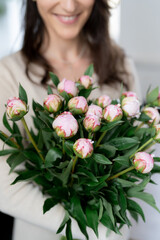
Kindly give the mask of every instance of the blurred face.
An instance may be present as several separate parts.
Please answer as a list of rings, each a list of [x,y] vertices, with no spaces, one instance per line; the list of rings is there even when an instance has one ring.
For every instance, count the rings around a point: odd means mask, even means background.
[[[56,34],[57,36],[66,40],[69,39],[73,39],[77,37],[80,33],[83,27],[89,18],[93,8],[95,0],[37,0],[37,6],[39,13],[41,16],[44,22],[50,36],[52,35],[50,34]]]

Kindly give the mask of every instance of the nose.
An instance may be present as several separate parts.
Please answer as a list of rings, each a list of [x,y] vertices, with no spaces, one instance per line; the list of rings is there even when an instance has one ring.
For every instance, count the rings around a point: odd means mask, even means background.
[[[62,8],[67,12],[71,13],[75,11],[77,2],[77,0],[62,0],[61,3]]]

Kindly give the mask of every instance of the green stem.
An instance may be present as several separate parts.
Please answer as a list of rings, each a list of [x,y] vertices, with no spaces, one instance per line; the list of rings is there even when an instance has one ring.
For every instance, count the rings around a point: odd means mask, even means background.
[[[88,139],[92,139],[93,137],[93,133],[91,132],[89,132],[88,137]]]
[[[72,173],[73,174],[75,169],[75,165],[76,165],[78,158],[78,156],[76,156],[73,160]]]
[[[64,145],[65,141],[64,137],[62,140],[62,150],[64,156],[65,154]]]
[[[31,135],[30,131],[29,130],[26,122],[24,118],[24,116],[21,120],[25,129],[30,141],[31,141],[31,142],[39,155],[43,162],[44,164],[45,161],[42,155],[35,142]]]
[[[143,149],[149,144],[153,141],[154,141],[152,137],[151,139],[150,139],[139,148],[137,149],[135,153],[130,156],[130,160],[133,156],[134,157],[135,154]]]
[[[144,151],[148,150],[150,148],[157,143],[155,142],[152,143],[147,147],[144,149]]]
[[[136,168],[133,166],[130,167],[112,176],[107,179],[107,181],[109,181],[120,176],[121,175],[122,175]]]
[[[136,129],[135,131],[138,131],[144,124],[144,122],[142,122]]]
[[[103,132],[97,142],[95,148],[97,148],[100,144],[105,135],[106,135],[107,131],[107,130]]]

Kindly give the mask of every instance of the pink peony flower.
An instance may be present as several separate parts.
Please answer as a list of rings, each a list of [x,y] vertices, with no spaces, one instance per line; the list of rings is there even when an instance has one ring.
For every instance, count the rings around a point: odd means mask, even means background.
[[[77,134],[78,129],[78,125],[77,121],[74,117],[70,112],[64,112],[60,114],[53,122],[53,128],[55,129],[58,136],[64,138],[70,138]]]
[[[93,151],[93,147],[91,139],[79,138],[81,139],[79,139],[74,143],[73,148],[74,151],[77,156],[83,159],[86,158],[90,157],[92,155]]]
[[[93,84],[93,78],[87,75],[85,75],[81,77],[80,78],[78,82],[83,86],[84,86],[85,90],[86,89],[90,88]]]
[[[124,92],[122,93],[122,97],[133,97],[137,98],[137,94],[135,92],[129,91]]]
[[[65,92],[71,97],[72,97],[76,96],[78,92],[78,88],[76,86],[75,82],[74,82],[70,80],[64,79],[58,84],[57,88],[60,94],[63,94],[61,93]]]
[[[123,115],[122,110],[119,104],[115,105],[112,105],[112,104],[108,106],[103,110],[103,117],[107,122],[111,122],[120,120],[121,119]]]
[[[149,173],[152,169],[154,165],[154,161],[151,155],[145,152],[140,152],[136,153],[133,161],[133,165],[134,165],[136,170],[140,171],[142,173]]]
[[[158,125],[154,125],[154,127],[156,131],[155,137],[154,138],[156,141],[160,143],[160,124],[156,124]]]
[[[27,112],[27,106],[25,102],[18,98],[14,97],[13,98],[9,98],[7,102],[7,114],[10,119],[14,119],[16,117],[20,117],[20,118],[24,116]]]
[[[143,112],[151,118],[151,120],[149,120],[149,124],[150,123],[158,124],[160,121],[160,117],[159,113],[157,109],[152,107],[148,107],[144,108]]]
[[[140,104],[139,100],[135,97],[125,97],[122,101],[122,109],[124,113],[127,117],[135,117],[139,116],[140,112]]]
[[[109,105],[111,104],[111,98],[110,97],[106,95],[104,95],[100,96],[97,100],[96,98],[96,104],[103,108],[104,108]]]
[[[89,115],[84,118],[83,123],[84,126],[87,131],[95,132],[99,130],[101,125],[100,118],[98,116],[94,115]]]
[[[88,110],[86,114],[86,116],[91,115],[95,115],[99,117],[100,118],[102,118],[102,108],[99,106],[92,104],[88,107]]]
[[[88,108],[87,100],[82,96],[78,96],[78,97],[71,98],[68,103],[68,107],[70,111],[74,114],[82,114],[87,112]]]
[[[62,105],[62,101],[60,97],[57,95],[55,94],[51,94],[49,95],[45,98],[43,103],[44,107],[47,111],[51,113],[55,113],[61,109]]]

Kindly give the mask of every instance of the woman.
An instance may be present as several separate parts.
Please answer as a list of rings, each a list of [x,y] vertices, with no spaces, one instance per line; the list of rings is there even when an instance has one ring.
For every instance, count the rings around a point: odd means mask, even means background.
[[[94,75],[95,84],[100,86],[100,89],[96,89],[91,97],[97,97],[103,94],[107,94],[115,98],[119,96],[121,83],[123,82],[124,88],[128,90],[139,92],[139,88],[133,73],[133,66],[130,60],[128,60],[122,50],[111,41],[108,28],[110,12],[109,1],[103,0],[40,0],[34,1],[30,0],[26,0],[25,29],[24,40],[22,50],[0,61],[1,103],[5,104],[8,98],[12,96],[17,96],[19,81],[28,93],[30,106],[33,98],[37,101],[41,103],[46,95],[46,86],[51,83],[48,72],[53,71],[61,81],[64,77],[73,81],[78,80],[90,63],[94,63],[95,72]],[[20,220],[15,220],[14,240],[27,239],[33,240],[50,239],[60,239],[55,234],[64,216],[64,210],[61,205],[56,205],[52,210],[43,215],[42,210],[43,203],[45,198],[40,191],[38,187],[26,182],[21,182],[15,185],[11,186],[10,185],[16,177],[15,173],[8,175],[9,168],[6,162],[6,158],[2,158],[0,162],[0,209],[4,212]],[[75,221],[73,221],[73,233],[74,237],[83,238],[79,230]],[[106,239],[106,235],[105,228],[100,225],[100,240]],[[32,110],[26,117],[30,127],[32,126],[31,118]],[[122,238],[117,237],[113,235],[114,240],[121,239],[127,239],[127,235],[124,234]],[[96,239],[93,233],[90,230],[89,235],[92,240]],[[1,117],[4,112],[5,108],[1,106]]]

